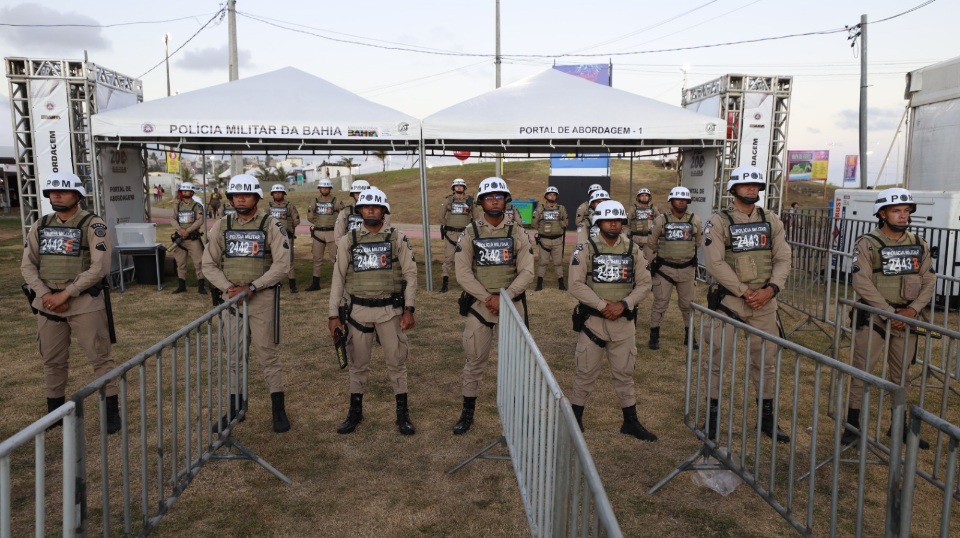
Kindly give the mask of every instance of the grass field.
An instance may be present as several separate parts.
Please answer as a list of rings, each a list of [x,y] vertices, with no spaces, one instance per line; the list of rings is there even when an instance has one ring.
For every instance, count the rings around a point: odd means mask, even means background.
[[[270,405],[258,366],[252,362],[250,415],[236,431],[238,438],[294,480],[287,487],[250,462],[215,462],[207,465],[160,525],[156,535],[424,537],[438,536],[529,536],[512,466],[505,462],[477,461],[453,476],[444,472],[495,439],[501,433],[495,407],[495,365],[492,361],[481,387],[476,425],[467,435],[456,437],[450,431],[459,414],[462,321],[456,313],[457,286],[447,294],[420,292],[415,327],[410,333],[409,373],[411,417],[419,432],[413,437],[400,437],[394,425],[394,401],[379,350],[375,351],[370,386],[364,401],[364,421],[353,435],[337,435],[334,430],[347,414],[347,372],[338,370],[325,324],[330,264],[326,264],[321,292],[291,294],[284,288],[282,303],[282,356],[286,370],[287,409],[294,429],[278,436],[270,430]],[[639,354],[636,373],[639,419],[661,437],[658,443],[644,443],[617,432],[622,418],[608,378],[602,375],[584,416],[586,438],[625,536],[685,536],[736,537],[792,535],[792,529],[745,485],[726,498],[697,486],[685,474],[653,497],[645,491],[700,446],[682,422],[684,355],[682,323],[674,302],[664,320],[660,352],[646,349],[651,298],[642,303],[638,331]],[[35,321],[19,292],[22,243],[17,220],[0,220],[0,314],[6,325],[0,336],[3,359],[0,383],[0,438],[6,438],[44,413],[42,369],[35,342]],[[113,348],[116,362],[126,360],[208,309],[209,299],[194,292],[171,296],[173,277],[167,277],[168,289],[159,294],[150,285],[138,285],[113,296],[119,343]],[[554,278],[548,270],[545,292],[529,293],[531,331],[564,391],[572,386],[575,333],[569,328],[573,297],[557,290]],[[375,174],[373,182],[389,195],[395,223],[417,223],[420,217],[417,170]],[[547,177],[546,164],[538,161],[507,163],[505,173],[515,197],[540,198]],[[431,203],[435,208],[454,177],[464,177],[474,190],[479,180],[493,173],[492,163],[429,171]],[[677,175],[646,164],[636,164],[633,189],[648,185],[662,204]],[[90,380],[92,372],[75,345],[68,394]],[[629,203],[627,162],[614,162],[613,195]],[[298,240],[297,273],[302,289],[310,278],[308,238]],[[439,282],[441,241],[433,240],[433,273]],[[313,192],[293,192],[290,197],[303,209]],[[799,199],[802,206],[825,206],[816,193]],[[423,240],[411,240],[422,265]],[[169,229],[160,229],[157,237],[169,237]],[[698,287],[698,302],[703,302],[704,288]],[[50,446],[60,442],[48,435]]]

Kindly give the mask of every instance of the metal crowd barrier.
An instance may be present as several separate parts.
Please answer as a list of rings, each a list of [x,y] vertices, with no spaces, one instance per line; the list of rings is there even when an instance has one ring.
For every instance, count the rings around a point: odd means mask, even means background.
[[[65,538],[73,537],[77,519],[73,502],[76,492],[76,444],[76,406],[72,401],[66,403],[0,444],[0,538],[9,538],[15,535],[27,535],[27,523],[14,527],[12,506],[15,500],[18,505],[30,505],[24,494],[28,489],[29,476],[20,478],[14,491],[12,471],[13,452],[32,440],[34,444],[33,492],[33,519],[34,535],[41,538],[47,534],[46,522],[48,509],[46,501],[46,491],[47,461],[58,453],[62,462],[60,472],[62,477],[60,486],[62,515],[59,525]],[[47,428],[62,420],[62,444],[58,447],[54,442],[49,454],[46,443]],[[30,516],[25,514],[25,520]]]
[[[819,331],[829,336],[833,336],[832,328],[837,325],[837,318],[841,311],[839,304],[840,299],[854,299],[853,288],[847,284],[845,275],[840,274],[838,264],[830,263],[833,258],[851,258],[850,254],[820,246],[813,246],[798,242],[788,241],[792,251],[792,267],[785,287],[777,298],[779,304],[797,311],[805,317],[798,325],[787,332],[787,336],[795,332],[806,331]]]
[[[510,298],[501,289],[499,317],[497,403],[502,425],[502,434],[497,440],[448,472],[454,473],[475,459],[508,459],[512,461],[532,536],[537,537],[621,537],[622,533],[568,399],[563,394],[550,369]],[[510,457],[486,454],[498,445],[507,446]]]
[[[896,512],[901,469],[899,457],[892,466],[888,457],[874,462],[876,440],[861,435],[855,447],[841,447],[845,419],[837,420],[831,410],[847,408],[846,380],[859,378],[867,388],[863,400],[862,420],[868,425],[872,417],[890,409],[892,436],[887,454],[901,454],[906,392],[897,385],[789,341],[761,331],[697,304],[692,304],[694,321],[701,345],[698,351],[688,344],[686,385],[684,399],[684,422],[703,443],[701,448],[649,490],[653,494],[685,470],[723,470],[733,472],[802,535],[897,536]],[[752,366],[759,366],[760,371],[772,361],[775,366],[773,408],[774,420],[792,437],[789,443],[778,445],[762,433],[758,397],[764,389],[762,376],[754,384]],[[713,393],[718,401],[717,425],[708,424],[708,398]],[[715,363],[720,370],[719,384],[715,386],[709,373]],[[716,428],[716,439],[710,439],[707,433],[712,425]],[[759,339],[760,352],[751,351],[751,345]],[[707,457],[718,463],[697,463]],[[887,468],[877,472],[875,465]]]
[[[944,538],[951,536],[950,528],[954,500],[960,501],[960,467],[958,467],[958,452],[960,452],[960,428],[917,406],[911,406],[903,481],[902,500],[900,515],[900,538],[908,538],[913,530],[913,515],[914,497],[920,452],[919,445],[921,429],[924,424],[938,431],[938,437],[942,435],[947,438],[946,449],[946,462],[938,461],[944,466],[943,479],[933,483],[942,494],[939,524],[939,537]],[[941,459],[938,451],[937,460]]]
[[[31,438],[37,438],[39,459],[44,429],[60,417],[64,418],[62,522],[64,536],[109,535],[115,532],[124,536],[149,535],[207,462],[218,459],[241,459],[254,461],[288,484],[290,480],[234,438],[233,429],[246,415],[248,387],[249,321],[244,293],[218,306],[78,391],[62,406],[0,445],[0,469],[6,469],[9,450]],[[112,381],[118,381],[122,430],[108,437],[106,415],[106,386]],[[229,411],[228,395],[240,394],[241,407],[218,434],[213,427]],[[29,516],[21,510],[12,531],[16,535],[24,534]],[[46,522],[38,507],[34,520],[37,537],[45,535]],[[50,505],[43,487],[37,482],[36,506]],[[9,491],[10,475],[0,470],[0,491]],[[11,513],[7,510],[0,512],[0,529],[10,527]],[[95,401],[99,401],[97,412],[86,412]],[[41,482],[43,474],[38,466],[37,480]]]

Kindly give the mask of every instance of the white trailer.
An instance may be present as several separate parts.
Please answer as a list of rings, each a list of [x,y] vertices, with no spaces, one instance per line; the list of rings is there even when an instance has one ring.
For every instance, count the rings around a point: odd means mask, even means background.
[[[960,183],[960,169],[956,162],[956,153],[960,143],[960,57],[958,57],[913,71],[906,75],[906,85],[905,98],[909,100],[909,129],[904,174],[906,186],[912,190],[931,191],[956,189]]]

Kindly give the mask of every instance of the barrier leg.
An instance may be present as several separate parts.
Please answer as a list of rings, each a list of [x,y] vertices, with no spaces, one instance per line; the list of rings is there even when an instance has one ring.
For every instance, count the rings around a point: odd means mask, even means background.
[[[479,459],[503,460],[507,461],[511,460],[510,456],[494,455],[488,455],[487,452],[499,445],[507,446],[505,436],[500,436],[499,438],[485,447],[456,466],[447,471],[447,474],[453,474],[473,461]]]

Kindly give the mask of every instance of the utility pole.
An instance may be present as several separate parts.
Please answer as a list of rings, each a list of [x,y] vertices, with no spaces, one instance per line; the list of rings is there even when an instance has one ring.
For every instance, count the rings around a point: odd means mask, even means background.
[[[498,90],[501,86],[501,50],[500,27],[500,0],[496,0],[495,29],[495,83]],[[502,177],[502,154],[498,154],[495,160],[495,171],[494,175],[497,177]]]
[[[167,97],[171,96],[170,70],[169,63],[169,50],[168,46],[170,37],[169,33],[164,34],[165,59],[166,67],[166,81]]]
[[[238,55],[237,40],[236,17],[235,6],[236,8],[236,0],[228,0],[227,8],[228,22],[228,43],[229,69],[228,80],[232,82],[238,80]],[[230,167],[230,171],[231,177],[243,173],[243,164],[242,157],[238,151],[231,154]]]
[[[868,181],[867,176],[868,128],[867,106],[867,14],[861,14],[860,31],[861,66],[860,89],[859,141],[860,177],[860,189],[866,189]]]

